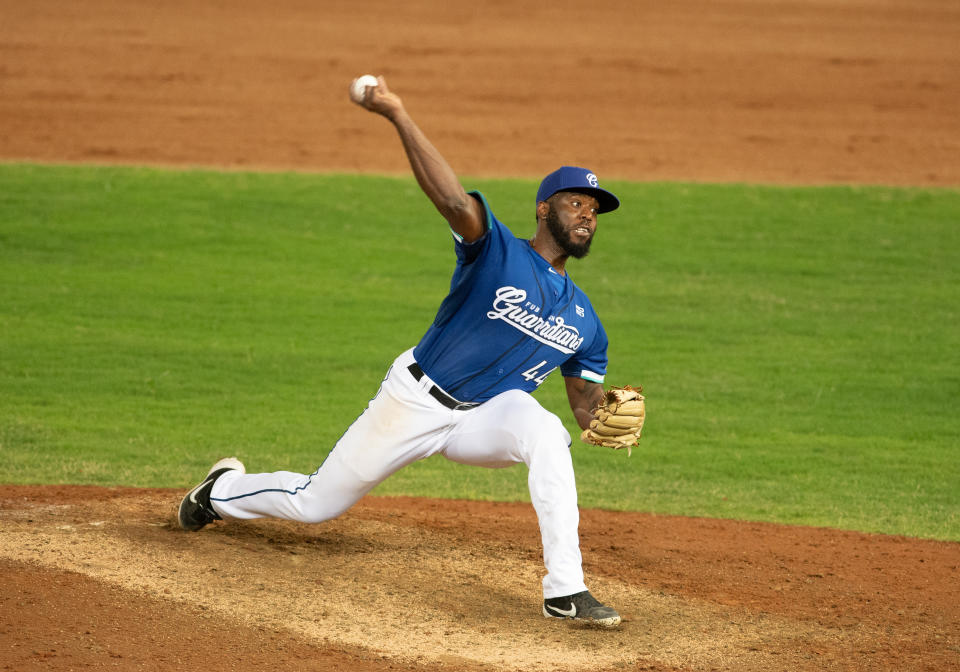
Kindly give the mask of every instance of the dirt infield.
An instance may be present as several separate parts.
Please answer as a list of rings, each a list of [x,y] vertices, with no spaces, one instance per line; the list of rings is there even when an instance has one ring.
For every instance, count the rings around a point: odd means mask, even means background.
[[[365,71],[383,72],[460,174],[539,177],[560,162],[589,165],[602,175],[623,179],[960,185],[960,7],[952,0],[641,2],[603,0],[582,4],[507,2],[252,2],[208,3],[33,0],[0,4],[0,159],[408,173],[398,142],[386,124],[346,101],[349,79]],[[621,629],[600,633],[539,617],[540,547],[535,518],[530,506],[369,497],[339,520],[314,527],[270,521],[214,526],[194,535],[176,530],[172,518],[179,491],[0,485],[0,670],[242,670],[267,668],[306,670],[960,670],[960,544],[817,529],[585,510],[580,528],[589,584],[626,616]]]
[[[356,109],[345,96],[350,78],[367,71],[384,74],[460,174],[541,177],[559,161],[590,166],[602,177],[807,183],[848,182],[937,185],[960,185],[960,53],[960,8],[954,0],[670,0],[594,0],[585,8],[568,0],[548,2],[404,0],[229,2],[87,0],[81,4],[41,0],[20,3],[0,2],[0,157],[49,160],[176,164],[409,173],[397,139],[385,122]]]

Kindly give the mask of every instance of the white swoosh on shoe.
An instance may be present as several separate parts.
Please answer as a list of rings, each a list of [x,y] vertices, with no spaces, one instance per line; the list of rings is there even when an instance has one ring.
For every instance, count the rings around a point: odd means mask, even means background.
[[[194,504],[198,504],[198,503],[195,497],[196,493],[205,486],[209,483],[217,479],[208,479],[202,483],[190,492],[188,498],[190,502]]]
[[[572,618],[576,616],[577,610],[576,605],[572,604],[570,609],[565,610],[555,606],[549,606],[548,608],[553,611],[560,615]]]

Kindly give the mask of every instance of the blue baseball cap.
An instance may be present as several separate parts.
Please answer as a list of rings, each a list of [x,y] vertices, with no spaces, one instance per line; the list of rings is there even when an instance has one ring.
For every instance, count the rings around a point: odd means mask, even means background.
[[[599,187],[599,180],[592,171],[581,167],[564,166],[546,176],[541,183],[537,193],[537,202],[545,201],[555,194],[562,191],[570,191],[587,194],[595,197],[599,204],[598,213],[610,212],[618,208],[620,204],[619,200],[614,194]]]

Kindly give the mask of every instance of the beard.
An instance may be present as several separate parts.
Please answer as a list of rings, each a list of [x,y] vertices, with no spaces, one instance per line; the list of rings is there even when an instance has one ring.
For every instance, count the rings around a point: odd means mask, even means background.
[[[567,255],[579,259],[584,257],[588,254],[593,238],[592,234],[584,243],[577,243],[571,237],[571,232],[564,229],[559,220],[559,217],[555,211],[551,203],[550,208],[546,218],[548,229],[559,246]]]

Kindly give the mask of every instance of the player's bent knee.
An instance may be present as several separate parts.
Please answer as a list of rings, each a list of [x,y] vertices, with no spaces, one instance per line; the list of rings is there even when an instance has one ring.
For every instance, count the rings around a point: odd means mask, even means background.
[[[569,446],[571,441],[569,433],[558,416],[542,407],[532,396],[525,392],[517,390],[512,390],[501,394],[503,411],[502,422],[524,445],[533,446],[540,444]]]
[[[548,438],[551,445],[562,446],[565,448],[569,446],[571,442],[571,438],[568,432],[559,417],[544,410],[544,413],[539,420],[539,426],[540,434]]]

